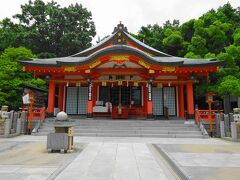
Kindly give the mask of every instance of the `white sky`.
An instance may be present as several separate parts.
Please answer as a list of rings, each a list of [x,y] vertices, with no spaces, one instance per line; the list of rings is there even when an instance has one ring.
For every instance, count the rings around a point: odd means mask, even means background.
[[[107,35],[111,34],[115,26],[121,21],[124,25],[128,27],[129,32],[135,33],[139,30],[141,26],[145,26],[148,24],[153,24],[157,23],[161,25],[167,20],[179,19],[181,24],[182,23],[194,18],[198,18],[200,16],[204,13],[213,8],[215,9],[229,1],[234,8],[240,6],[240,0],[117,0],[119,1],[113,0],[54,0],[62,6],[67,6],[73,3],[81,3],[85,7],[92,12],[93,21],[95,22],[97,35],[96,34],[95,40],[99,36],[102,38]],[[15,14],[20,12],[20,5],[28,2],[28,0],[0,0],[0,20],[6,17],[10,17]],[[43,0],[46,2],[49,0]]]

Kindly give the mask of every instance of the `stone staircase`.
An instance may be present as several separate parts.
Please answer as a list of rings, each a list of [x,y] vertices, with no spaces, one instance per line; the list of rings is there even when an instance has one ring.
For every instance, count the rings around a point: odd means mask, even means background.
[[[74,136],[80,136],[103,137],[148,137],[171,138],[201,138],[203,137],[202,133],[199,128],[195,124],[188,121],[180,120],[112,120],[84,119],[75,119],[76,125],[74,128]],[[47,135],[50,132],[54,132],[53,119],[47,119],[42,125],[36,134],[36,135],[43,136]]]

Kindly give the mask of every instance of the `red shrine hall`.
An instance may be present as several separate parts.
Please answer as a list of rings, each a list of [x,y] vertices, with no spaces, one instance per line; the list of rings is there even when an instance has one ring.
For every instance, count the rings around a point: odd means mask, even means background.
[[[176,57],[159,51],[141,42],[130,35],[124,25],[120,23],[114,29],[112,35],[100,42],[94,46],[76,54],[67,57],[44,59],[33,59],[21,62],[25,71],[30,71],[34,72],[36,78],[43,77],[49,85],[48,96],[48,112],[53,113],[56,106],[60,111],[64,111],[70,115],[87,115],[88,117],[99,116],[107,116],[113,118],[143,118],[163,116],[166,108],[169,116],[176,116],[182,118],[193,117],[194,113],[194,97],[193,84],[197,83],[196,78],[207,78],[209,73],[218,70],[221,62],[210,59],[192,59]],[[55,98],[56,94],[58,98]]]

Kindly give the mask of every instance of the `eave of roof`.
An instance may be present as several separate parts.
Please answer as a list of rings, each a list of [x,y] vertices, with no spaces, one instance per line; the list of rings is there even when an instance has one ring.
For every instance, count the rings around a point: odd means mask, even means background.
[[[134,55],[139,57],[143,59],[150,64],[162,66],[171,66],[186,67],[207,66],[217,66],[222,65],[222,61],[216,61],[213,59],[192,59],[176,57],[173,56],[169,57],[164,57],[160,56],[154,57],[150,56],[142,51],[136,48],[125,45],[114,45],[112,46],[106,47],[102,49],[101,49],[87,57],[75,57],[77,56],[72,57],[72,56],[60,58],[40,59],[35,59],[31,61],[19,61],[24,65],[30,66],[47,67],[51,67],[72,66],[79,66],[91,63],[100,57],[105,55],[114,54],[125,54]]]

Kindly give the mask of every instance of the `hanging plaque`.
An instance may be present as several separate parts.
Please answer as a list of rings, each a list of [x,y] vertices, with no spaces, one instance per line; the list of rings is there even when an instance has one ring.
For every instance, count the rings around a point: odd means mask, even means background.
[[[88,87],[88,101],[91,101],[92,99],[92,82],[89,82]]]
[[[148,83],[148,101],[152,101],[152,84],[150,83]]]

